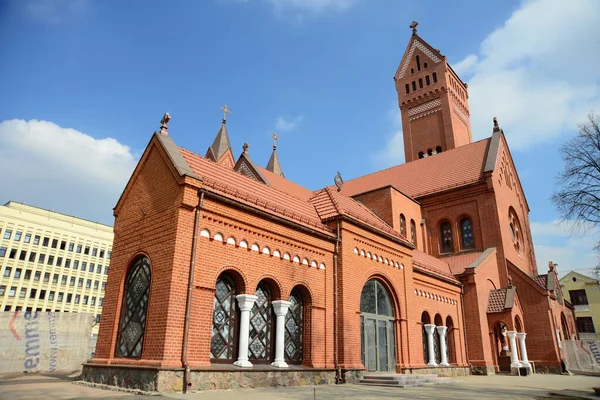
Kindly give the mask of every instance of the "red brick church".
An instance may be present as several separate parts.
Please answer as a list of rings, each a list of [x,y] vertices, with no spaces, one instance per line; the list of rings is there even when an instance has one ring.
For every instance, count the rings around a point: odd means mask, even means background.
[[[154,133],[115,208],[114,246],[95,357],[84,366],[84,380],[147,390],[201,390],[251,386],[354,382],[366,372],[433,373],[441,375],[490,374],[522,367],[554,372],[561,371],[560,342],[576,334],[572,308],[563,298],[552,262],[548,270],[537,270],[528,214],[529,208],[506,139],[495,118],[490,138],[472,142],[467,86],[453,70],[443,55],[420,37],[413,25],[413,32],[394,78],[403,125],[406,163],[344,182],[338,174],[335,186],[312,191],[285,178],[275,147],[265,169],[250,159],[247,144],[237,160],[232,152],[225,119],[204,157],[176,145],[177,132],[168,133],[169,114],[164,115],[160,131]]]

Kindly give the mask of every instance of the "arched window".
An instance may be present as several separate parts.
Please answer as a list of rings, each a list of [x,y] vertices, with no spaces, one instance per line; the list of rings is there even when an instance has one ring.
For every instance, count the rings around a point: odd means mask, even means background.
[[[151,276],[150,265],[148,258],[144,256],[140,256],[134,262],[128,272],[125,282],[122,306],[117,340],[116,357],[124,357],[141,358],[144,338]]]
[[[405,90],[406,94],[409,94],[410,93],[409,84],[405,84]]]
[[[436,146],[436,151],[437,153],[441,153],[442,151],[442,147],[440,146]]]
[[[213,321],[211,339],[211,359],[220,360],[234,360],[235,337],[236,319],[237,315],[236,310],[236,294],[235,285],[232,279],[228,275],[224,274],[217,279],[215,293],[213,302],[214,306],[213,315]]]
[[[422,327],[423,354],[424,363],[427,364],[429,361],[429,349],[427,341],[427,335],[425,327],[425,325],[430,324],[431,322],[429,314],[426,311],[422,313],[421,321]]]
[[[427,152],[428,156],[431,156],[433,153],[432,149],[428,149]]]
[[[420,159],[424,158],[424,154],[422,151],[418,153],[418,158]]]
[[[285,318],[285,338],[284,343],[285,357],[286,361],[299,363],[302,362],[303,354],[303,311],[303,300],[301,295],[297,289],[294,289],[291,294],[289,300],[291,304]]]
[[[460,221],[461,233],[461,248],[464,250],[470,249],[474,249],[475,245],[474,240],[472,228],[472,222],[470,218],[464,218]]]
[[[428,65],[427,66],[427,62],[424,62],[424,68],[427,69]]]
[[[430,77],[428,74],[425,78],[426,85],[429,86],[430,84]]]
[[[454,251],[453,244],[452,225],[447,221],[443,221],[440,226],[440,253],[451,253]]]
[[[405,214],[400,214],[400,232],[402,236],[406,237],[406,219],[404,215]]]
[[[416,89],[416,82],[414,81],[412,81],[412,90],[415,91],[416,91],[417,87]]]
[[[514,247],[519,255],[523,246],[523,238],[520,223],[515,211],[511,206],[509,209],[509,225],[511,237]]]
[[[416,226],[415,222],[412,218],[410,222],[411,234],[411,241],[416,247],[417,245],[417,241]]]
[[[419,72],[421,69],[420,58],[418,54],[416,57],[417,69]]]
[[[446,324],[447,330],[446,335],[446,339],[447,359],[449,363],[456,363],[455,338],[453,320],[449,315],[446,319]]]
[[[423,79],[421,78],[419,78],[419,88],[422,89],[423,87]]]
[[[414,74],[414,68],[411,68],[411,74]]]
[[[251,311],[250,320],[249,347],[249,359],[257,361],[267,361],[271,360],[271,353],[273,338],[273,318],[272,299],[271,292],[265,283],[261,282],[256,291],[257,299],[254,304]]]
[[[437,83],[437,75],[434,71],[433,75],[432,73],[433,81],[435,83]]]
[[[436,328],[433,334],[434,342],[434,347],[435,359],[436,363],[440,364],[441,362],[441,344],[440,340],[441,340],[439,333]],[[436,326],[443,326],[443,324],[442,317],[438,314],[436,314],[434,318],[434,323]]]

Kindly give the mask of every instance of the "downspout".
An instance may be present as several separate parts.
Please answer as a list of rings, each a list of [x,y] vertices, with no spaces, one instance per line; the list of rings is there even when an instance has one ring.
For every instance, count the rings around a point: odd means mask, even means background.
[[[464,345],[466,360],[471,370],[471,374],[473,374],[472,367],[469,361],[468,352],[467,336],[466,331],[465,313],[464,310],[464,284],[461,283],[461,311],[462,321],[463,331],[464,341]]]
[[[339,343],[338,332],[339,328],[338,313],[338,259],[340,239],[340,222],[337,218],[336,238],[334,254],[333,277],[333,284],[334,320],[334,356],[335,378],[336,385],[337,384],[343,383],[342,374],[339,362]]]
[[[199,189],[198,194],[199,199],[198,204],[195,209],[195,215],[193,237],[191,255],[191,259],[189,271],[188,286],[188,290],[186,302],[186,310],[184,328],[182,355],[182,362],[184,369],[183,383],[182,390],[186,394],[188,386],[191,386],[190,377],[190,369],[187,356],[189,329],[190,316],[193,290],[193,282],[195,266],[198,233],[199,219],[201,210],[203,206],[204,192]]]

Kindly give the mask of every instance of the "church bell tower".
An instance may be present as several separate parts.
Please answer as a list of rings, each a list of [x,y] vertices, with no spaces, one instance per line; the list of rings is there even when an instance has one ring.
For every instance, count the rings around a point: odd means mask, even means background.
[[[394,78],[402,120],[405,156],[406,163],[434,155],[472,142],[468,100],[468,87],[452,69],[443,55],[418,36],[416,27],[418,23],[413,21],[410,27],[413,32]]]

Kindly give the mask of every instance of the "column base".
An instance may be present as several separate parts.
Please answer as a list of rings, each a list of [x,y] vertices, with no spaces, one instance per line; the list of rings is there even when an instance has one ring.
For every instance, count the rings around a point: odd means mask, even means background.
[[[436,367],[439,365],[435,362],[430,362],[426,364],[428,365],[426,366]]]
[[[271,367],[272,366],[280,368],[288,368],[289,366],[285,361],[281,361],[275,360],[275,361],[271,363]]]
[[[520,363],[522,364],[521,365],[522,367],[531,368],[532,366],[527,360],[526,362],[524,361]]]
[[[244,368],[249,368],[253,367],[253,364],[247,360],[239,360],[233,363],[236,366]]]
[[[511,364],[511,368],[518,368],[522,367],[522,364],[519,362],[512,362]]]
[[[443,362],[438,365],[444,367],[449,367],[450,365],[449,363],[445,362],[445,363]]]

